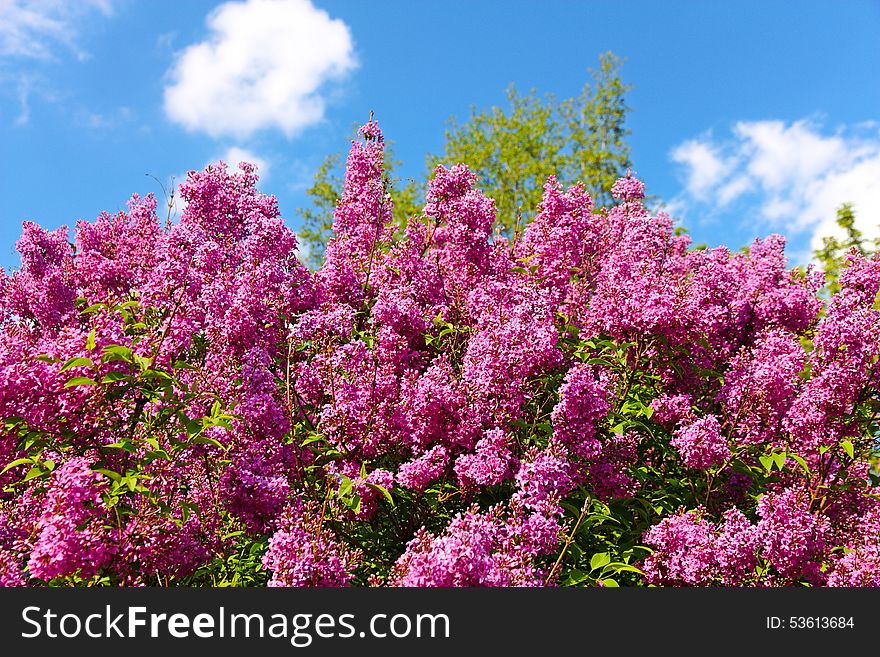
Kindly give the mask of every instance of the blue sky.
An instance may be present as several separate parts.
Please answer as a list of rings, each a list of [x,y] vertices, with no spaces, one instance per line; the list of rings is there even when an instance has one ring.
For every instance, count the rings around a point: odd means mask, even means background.
[[[508,84],[565,98],[578,94],[602,51],[624,56],[623,79],[634,87],[628,96],[633,169],[698,242],[737,248],[776,231],[788,237],[791,264],[805,262],[820,236],[833,229],[834,209],[844,201],[854,202],[861,228],[876,235],[880,213],[880,0],[643,1],[409,0],[186,0],[0,0],[0,265],[8,270],[19,266],[14,247],[24,219],[52,228],[122,209],[133,192],[163,194],[160,185],[219,159],[256,161],[264,174],[260,189],[277,196],[284,217],[296,229],[296,208],[308,204],[304,191],[325,154],[347,150],[352,129],[373,111],[402,164],[401,175],[423,178],[426,153],[440,153],[448,118],[466,119],[472,106],[504,105]]]

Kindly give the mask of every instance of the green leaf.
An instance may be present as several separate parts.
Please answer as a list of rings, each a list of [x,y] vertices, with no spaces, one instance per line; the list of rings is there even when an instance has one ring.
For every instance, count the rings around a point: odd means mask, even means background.
[[[121,480],[121,483],[127,486],[130,492],[134,492],[138,485],[138,476],[135,474],[129,474]]]
[[[120,474],[114,471],[107,469],[93,469],[94,472],[101,474],[113,481],[117,481],[121,478]]]
[[[137,447],[131,442],[127,440],[123,441],[119,441],[112,443],[104,445],[105,448],[120,449],[129,453],[133,453],[137,451]]]
[[[620,564],[612,564],[611,568],[612,567],[615,572],[632,572],[640,575],[644,575],[644,572],[638,568],[629,564]]]
[[[29,451],[35,447],[45,447],[47,441],[43,440],[40,433],[36,432],[28,432],[26,435],[26,439],[22,441],[21,448],[26,451]]]
[[[97,381],[87,377],[74,377],[67,382],[63,387],[66,388],[77,386],[81,386],[98,385]]]
[[[779,470],[782,470],[785,464],[786,458],[786,454],[783,452],[779,452],[773,454],[773,460]]]
[[[794,454],[789,453],[788,457],[792,458],[795,462],[799,464],[804,471],[807,476],[811,476],[811,472],[805,461],[801,456]]]
[[[840,444],[846,454],[852,459],[854,458],[854,447],[852,442],[848,440],[844,440],[840,442]]]
[[[94,328],[88,334],[85,346],[88,351],[94,351],[96,344],[95,340],[96,336],[96,332]]]
[[[303,440],[300,444],[303,447],[316,442],[320,442],[325,441],[325,437],[321,434],[313,434]]]
[[[198,434],[202,429],[201,423],[189,418],[185,413],[179,411],[178,418],[185,429],[189,438],[192,438]]]
[[[104,306],[104,304],[93,304],[80,311],[80,314],[83,315],[94,313],[100,311]]]
[[[28,464],[33,462],[33,458],[20,458],[11,462],[4,467],[3,470],[0,470],[0,474],[3,474],[9,470],[13,468],[24,464]]]
[[[608,565],[611,561],[611,556],[607,553],[597,553],[592,556],[590,563],[591,570],[596,570]]]
[[[366,486],[381,493],[389,502],[394,507],[394,501],[389,491],[384,487],[380,485],[370,482],[365,482]]]
[[[620,586],[616,580],[609,578],[599,580],[603,585],[608,588],[617,588]]]
[[[763,455],[758,457],[758,459],[768,473],[771,471],[773,466],[774,460],[772,455]]]
[[[572,569],[567,575],[566,579],[560,584],[563,586],[573,586],[581,583],[588,579],[589,577],[588,573],[577,569]]]
[[[76,358],[72,358],[65,362],[65,364],[61,367],[60,371],[63,372],[73,367],[86,366],[93,366],[94,364],[90,358],[80,357]]]
[[[40,477],[48,473],[38,466],[34,466],[27,474],[22,481],[25,482],[35,478]]]
[[[126,362],[132,362],[132,351],[129,347],[122,345],[108,345],[103,348],[103,358],[104,362],[108,362],[112,360],[122,360]]]
[[[110,372],[102,378],[101,383],[110,383],[125,380],[130,380],[130,376],[121,372]]]
[[[142,374],[142,379],[157,379],[169,381],[173,378],[167,373],[159,370],[149,369],[145,369]]]
[[[339,496],[339,499],[343,506],[352,511],[356,514],[360,512],[361,506],[361,499],[359,495],[354,493]]]
[[[226,450],[226,447],[216,439],[203,435],[193,438],[191,441],[192,444],[206,444],[211,445],[217,447],[222,450]]]

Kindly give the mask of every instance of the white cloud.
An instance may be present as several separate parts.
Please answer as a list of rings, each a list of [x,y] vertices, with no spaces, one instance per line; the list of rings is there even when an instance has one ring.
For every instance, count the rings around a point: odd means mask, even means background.
[[[688,193],[699,199],[705,199],[714,187],[727,176],[733,163],[721,157],[708,136],[705,140],[696,139],[686,141],[675,148],[671,153],[671,159],[676,163],[685,165],[688,169],[686,185]]]
[[[327,82],[341,79],[357,66],[350,31],[345,23],[316,8],[309,0],[246,0],[221,4],[207,17],[208,39],[183,49],[170,72],[171,80],[164,92],[165,110],[169,118],[190,130],[204,132],[215,137],[226,135],[244,138],[264,129],[277,128],[289,137],[323,119],[325,103],[321,93]]]
[[[791,122],[769,121],[737,122],[728,137],[719,139],[709,135],[686,141],[671,151],[670,159],[683,167],[684,191],[672,200],[673,206],[686,213],[715,213],[736,201],[744,217],[753,217],[753,227],[763,233],[770,229],[792,236],[809,235],[811,249],[820,248],[823,236],[837,234],[836,211],[843,202],[851,202],[856,212],[856,227],[870,237],[880,236],[880,133],[876,124],[866,123],[829,133],[820,126],[806,120]]]
[[[848,147],[841,136],[824,136],[817,133],[815,128],[803,121],[796,122],[789,126],[781,121],[737,122],[734,132],[741,145],[740,154],[745,162],[749,177],[760,182],[765,190],[776,192],[793,185],[802,185],[822,176],[850,156]]]
[[[748,175],[739,175],[727,181],[718,188],[718,201],[722,206],[726,206],[738,197],[752,190],[753,188],[753,181]]]
[[[29,124],[33,99],[51,102],[58,101],[57,85],[39,72],[39,64],[54,64],[72,56],[81,62],[90,56],[79,44],[83,33],[96,16],[108,17],[113,14],[115,0],[0,0],[0,96],[16,100],[19,110],[12,123],[19,126]]]
[[[88,55],[77,46],[76,42],[81,22],[97,12],[107,16],[113,13],[113,0],[0,0],[0,57],[13,57],[42,60],[51,60],[56,58],[55,50],[59,46],[74,53],[78,59],[85,59]]]
[[[30,92],[31,82],[29,78],[25,77],[19,77],[16,81],[17,91],[19,106],[19,113],[15,120],[15,125],[26,125],[30,120]]]
[[[311,244],[302,240],[300,236],[296,233],[297,241],[297,247],[296,251],[297,257],[300,262],[305,263],[308,259],[311,253]]]
[[[257,166],[257,172],[261,181],[265,181],[268,176],[270,168],[269,162],[265,159],[244,148],[238,147],[231,147],[218,159],[223,161],[233,169],[237,168],[241,162],[247,162]]]

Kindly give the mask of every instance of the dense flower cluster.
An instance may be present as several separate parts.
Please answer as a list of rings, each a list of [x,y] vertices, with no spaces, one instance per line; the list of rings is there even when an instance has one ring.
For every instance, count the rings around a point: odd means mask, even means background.
[[[675,431],[670,442],[679,452],[684,463],[691,468],[702,469],[708,469],[724,462],[730,457],[731,453],[716,416],[710,414],[688,425],[681,427]]]
[[[160,223],[154,197],[132,197],[128,211],[77,224],[74,236],[26,222],[18,246],[22,266],[0,280],[0,585],[542,586],[546,585],[781,586],[880,586],[880,503],[875,435],[880,377],[880,261],[851,253],[840,277],[840,292],[826,299],[821,272],[787,268],[781,236],[755,241],[746,251],[694,248],[668,216],[648,212],[643,182],[627,175],[610,190],[618,204],[597,210],[583,184],[564,189],[551,175],[539,207],[520,235],[493,234],[496,208],[465,164],[435,168],[423,211],[400,230],[392,221],[393,191],[383,173],[384,138],[372,120],[353,142],[324,264],[312,273],[297,260],[297,238],[280,217],[275,199],[257,191],[255,167],[243,162],[235,172],[222,163],[189,175],[180,192],[187,205],[178,222]]]
[[[286,587],[338,587],[347,585],[351,579],[350,573],[361,556],[336,540],[331,532],[323,527],[320,514],[313,508],[308,508],[297,500],[281,516],[278,530],[269,540],[269,547],[262,560],[265,566],[274,573],[267,586]]]
[[[43,512],[36,524],[34,545],[30,553],[27,568],[32,576],[46,580],[60,576],[78,573],[85,577],[91,577],[109,564],[116,551],[112,537],[105,529],[101,518],[107,513],[103,507],[99,482],[104,477],[92,471],[88,462],[82,457],[74,457],[59,467],[45,498]]]

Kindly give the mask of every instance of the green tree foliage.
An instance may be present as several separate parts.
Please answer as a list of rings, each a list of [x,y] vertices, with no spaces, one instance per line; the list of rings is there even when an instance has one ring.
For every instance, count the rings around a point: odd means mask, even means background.
[[[569,185],[579,181],[584,183],[598,207],[611,203],[610,188],[630,165],[629,148],[625,140],[629,132],[624,126],[628,108],[623,97],[631,87],[621,82],[620,71],[622,60],[609,52],[600,56],[600,69],[591,71],[593,82],[584,86],[579,96],[559,101],[550,94],[541,99],[535,90],[521,96],[512,85],[508,90],[508,110],[496,107],[480,111],[474,109],[468,122],[460,125],[453,121],[447,133],[444,156],[429,159],[430,164],[464,162],[478,174],[484,192],[497,201],[498,227],[506,234],[513,233],[521,219],[535,210],[541,199],[543,185],[549,175],[555,175],[562,184]]]
[[[297,232],[303,261],[312,269],[317,268],[323,260],[325,246],[332,234],[332,216],[342,188],[343,180],[339,170],[341,157],[340,153],[334,153],[326,157],[316,172],[312,185],[306,191],[312,203],[311,207],[297,209],[301,222],[301,227]]]
[[[555,175],[564,186],[583,181],[598,207],[610,204],[610,187],[631,166],[625,121],[629,110],[624,96],[632,87],[621,82],[622,59],[609,52],[600,56],[599,69],[589,71],[593,82],[585,84],[579,96],[558,101],[553,95],[539,96],[535,89],[522,96],[512,85],[507,91],[507,109],[495,106],[487,110],[472,108],[470,117],[464,124],[451,119],[442,156],[430,155],[426,158],[429,174],[437,164],[465,163],[477,174],[483,191],[497,202],[497,227],[503,234],[512,235],[533,215],[541,198],[543,185],[549,175]],[[299,210],[302,226],[298,232],[307,254],[306,263],[314,269],[321,262],[325,245],[331,233],[333,211],[342,189],[341,156],[337,153],[327,157],[317,171],[312,186],[306,191],[313,205]],[[402,181],[393,174],[400,163],[389,156],[386,166],[394,204],[394,217],[398,224],[405,225],[409,217],[420,213],[425,189],[413,181]]]
[[[880,239],[869,240],[864,237],[862,232],[855,227],[855,213],[851,203],[844,203],[838,208],[836,222],[843,231],[843,237],[829,236],[823,237],[823,246],[815,252],[815,258],[826,275],[826,288],[831,295],[835,294],[841,289],[838,280],[845,256],[852,248],[856,248],[860,254],[867,255],[875,252],[880,244]]]

